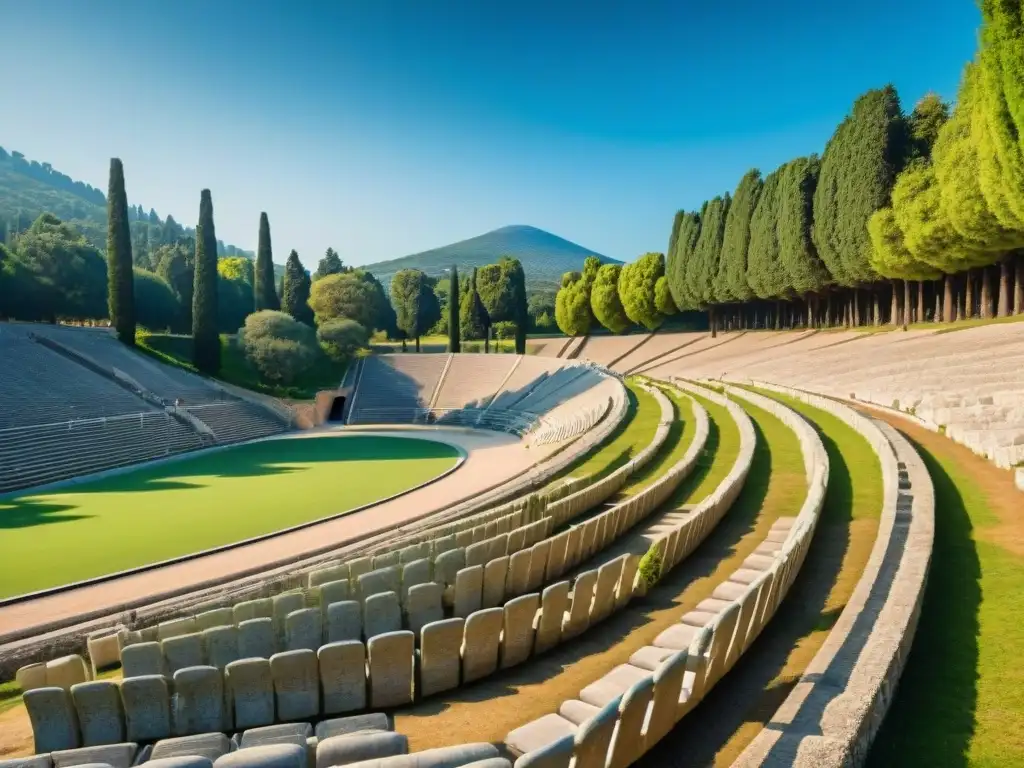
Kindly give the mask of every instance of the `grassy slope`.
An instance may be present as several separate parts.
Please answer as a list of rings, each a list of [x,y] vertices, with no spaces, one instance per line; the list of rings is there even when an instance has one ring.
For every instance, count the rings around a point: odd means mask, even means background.
[[[1014,488],[1010,475],[949,440],[897,418],[883,416],[911,438],[928,467],[936,492],[936,520],[933,558],[919,624],[906,667],[888,715],[878,735],[867,764],[873,768],[898,764],[902,766],[1005,768],[1024,765],[1024,668],[1024,623],[1020,619],[1021,597],[1024,593],[1024,496]]]
[[[0,560],[0,598],[122,570],[228,543],[333,515],[403,491],[438,475],[453,465],[458,453],[449,446],[434,442],[387,437],[350,436],[295,439],[254,443],[46,493],[0,501],[0,528],[3,532]],[[38,567],[40,555],[46,556],[47,568]]]
[[[630,406],[626,419],[613,433],[610,439],[605,441],[560,473],[559,477],[580,477],[589,476],[595,481],[609,474],[627,462],[651,442],[660,419],[660,409],[654,397],[639,387],[635,381],[627,380],[626,384],[630,397]]]
[[[300,400],[312,399],[318,390],[336,388],[340,383],[345,371],[345,366],[332,361],[324,355],[319,356],[313,367],[287,386],[266,382],[248,362],[232,337],[221,335],[222,368],[218,378],[230,384],[270,395]],[[155,334],[139,331],[136,338],[139,350],[154,357],[164,363],[196,372],[191,360],[192,352],[192,341],[190,336],[167,334]]]
[[[797,437],[769,413],[750,408],[757,425],[759,444],[748,481],[736,504],[702,546],[649,593],[578,638],[524,664],[438,698],[430,699],[397,712],[395,729],[410,736],[410,751],[472,741],[501,741],[511,729],[556,710],[561,701],[577,697],[580,689],[623,662],[713,591],[762,540],[774,519],[798,505],[806,490]],[[718,424],[713,432],[724,436],[716,445],[715,459],[708,471],[724,476],[735,460],[739,443],[724,440],[725,436],[737,433]]]
[[[874,545],[883,498],[880,462],[867,441],[838,418],[791,398],[764,391],[808,418],[820,433],[830,460],[829,484],[822,513],[809,554],[789,596],[754,646],[725,679],[723,687],[713,692],[645,762],[645,766],[661,758],[673,765],[730,765],[778,708],[826,638],[853,591]],[[669,757],[686,743],[686,758]],[[799,504],[783,514],[795,515]]]
[[[663,390],[673,406],[675,416],[664,445],[651,462],[633,476],[620,493],[625,496],[630,496],[656,481],[684,456],[695,436],[696,430],[690,401],[672,388]]]

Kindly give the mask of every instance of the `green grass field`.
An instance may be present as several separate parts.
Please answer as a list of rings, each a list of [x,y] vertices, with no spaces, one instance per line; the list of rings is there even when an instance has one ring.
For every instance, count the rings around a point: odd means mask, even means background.
[[[456,448],[429,440],[353,435],[264,441],[40,494],[0,499],[0,599],[165,560],[331,516],[410,489],[447,471],[460,457]]]

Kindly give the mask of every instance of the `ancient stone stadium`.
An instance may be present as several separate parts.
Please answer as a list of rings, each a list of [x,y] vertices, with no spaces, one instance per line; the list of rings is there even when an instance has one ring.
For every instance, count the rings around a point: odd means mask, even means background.
[[[964,698],[1010,690],[1020,683],[1013,620],[994,614],[1020,597],[1020,518],[1024,495],[1024,324],[990,324],[954,332],[831,330],[685,332],[529,339],[527,354],[399,353],[363,356],[311,405],[289,404],[161,363],[121,344],[110,330],[0,323],[0,537],[0,692],[2,768],[278,766],[597,768],[670,765],[795,766],[901,765],[908,758],[900,733],[924,733],[918,717],[956,726]],[[960,750],[965,733],[949,730],[943,749]]]

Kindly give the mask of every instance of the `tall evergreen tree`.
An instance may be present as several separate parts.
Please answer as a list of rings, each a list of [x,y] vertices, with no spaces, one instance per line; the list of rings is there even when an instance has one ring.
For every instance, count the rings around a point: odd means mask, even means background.
[[[317,269],[312,278],[315,281],[332,274],[339,274],[345,271],[344,266],[338,254],[330,247],[328,247],[323,258],[319,261]]]
[[[788,298],[790,285],[787,272],[782,266],[778,235],[779,207],[779,191],[782,173],[781,167],[769,174],[764,181],[764,185],[751,221],[751,231],[748,252],[748,267],[747,276],[748,282],[755,294],[762,299]]]
[[[280,310],[279,293],[275,288],[275,282],[270,229],[267,215],[264,211],[260,216],[254,287],[256,310]]]
[[[459,283],[457,265],[453,264],[450,271],[449,280],[448,307],[448,320],[449,352],[456,353],[461,352],[460,335],[460,323],[459,312],[460,308],[459,295]]]
[[[664,276],[665,266],[663,253],[649,253],[640,257],[635,261],[622,267],[617,286],[620,299],[625,313],[630,320],[652,331],[657,329],[664,321],[665,317],[656,306],[656,284]]]
[[[821,259],[836,282],[850,287],[875,280],[878,276],[868,263],[871,250],[866,224],[872,214],[887,204],[895,180],[905,161],[908,147],[907,127],[901,111],[898,95],[892,85],[869,91],[856,100],[851,112],[838,127],[826,146],[814,198],[814,243]]]
[[[813,200],[820,170],[820,162],[816,155],[793,160],[780,167],[776,192],[777,234],[780,262],[788,278],[789,287],[799,296],[820,292],[831,283],[831,277],[818,255],[812,239],[813,219]]]
[[[283,277],[282,310],[290,315],[296,320],[312,327],[314,326],[313,312],[309,304],[311,281],[308,273],[303,266],[296,251],[292,250],[287,259]]]
[[[696,309],[699,304],[698,297],[694,294],[692,285],[688,282],[688,273],[701,228],[700,214],[693,212],[682,212],[675,247],[667,256],[666,271],[668,286],[675,304],[680,309]]]
[[[194,264],[195,273],[193,295],[192,325],[193,345],[193,361],[199,371],[213,375],[220,370],[220,342],[217,325],[218,317],[218,278],[216,237],[214,223],[212,198],[209,189],[204,189],[201,193],[200,213],[196,231],[196,252]]]
[[[474,268],[470,282],[469,290],[462,297],[460,309],[460,337],[469,340],[477,340],[484,339],[487,335],[487,329],[490,323],[486,310],[479,295],[477,287],[477,269]]]
[[[698,306],[706,307],[716,302],[715,281],[717,275],[724,237],[725,225],[731,201],[730,194],[723,197],[717,197],[709,202],[702,216],[701,231],[694,249],[693,257],[687,269],[687,277],[694,295],[698,300]]]
[[[736,189],[726,217],[719,268],[714,287],[715,297],[720,302],[745,301],[753,297],[753,292],[747,282],[747,253],[750,236],[750,224],[763,184],[759,170],[753,168],[744,175]]]
[[[108,215],[107,250],[108,308],[110,321],[121,341],[130,346],[134,346],[136,325],[132,247],[123,165],[119,158],[111,158],[107,201]]]
[[[606,328],[616,334],[624,332],[631,324],[630,319],[627,315],[620,298],[618,283],[624,265],[616,264],[603,264],[598,270],[591,294],[591,306],[593,315],[598,322]]]

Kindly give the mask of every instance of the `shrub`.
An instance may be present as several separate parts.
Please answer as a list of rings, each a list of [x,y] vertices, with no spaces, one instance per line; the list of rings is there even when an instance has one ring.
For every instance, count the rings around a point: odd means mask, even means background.
[[[346,318],[338,318],[324,323],[318,328],[316,335],[321,347],[328,356],[337,361],[341,362],[351,357],[361,348],[365,347],[368,343],[370,334],[366,328],[354,320]]]
[[[500,321],[494,323],[492,327],[493,338],[500,340],[510,340],[515,338],[516,328],[516,323],[512,321]]]
[[[661,551],[657,544],[649,549],[643,556],[640,561],[638,567],[638,571],[642,581],[648,590],[652,587],[660,580],[662,573],[663,561]]]
[[[271,310],[262,310],[246,317],[245,326],[238,331],[238,341],[248,360],[268,382],[287,384],[306,371],[315,363],[319,352],[313,330],[285,313]]]

